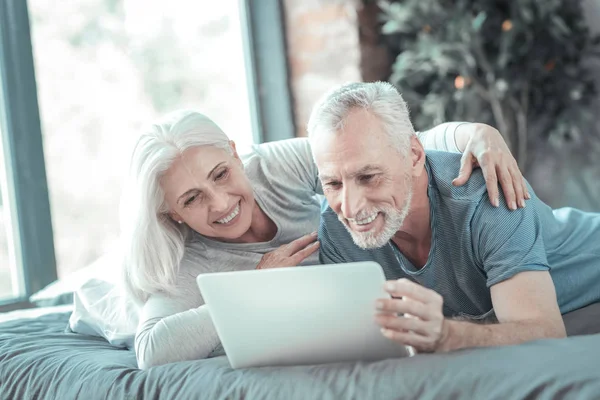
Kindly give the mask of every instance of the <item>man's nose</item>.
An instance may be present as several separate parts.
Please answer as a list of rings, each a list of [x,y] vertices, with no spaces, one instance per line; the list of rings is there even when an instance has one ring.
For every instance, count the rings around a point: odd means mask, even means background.
[[[349,219],[354,219],[361,210],[364,203],[364,198],[361,191],[357,188],[350,186],[345,186],[343,190],[342,198],[341,211],[344,218]]]

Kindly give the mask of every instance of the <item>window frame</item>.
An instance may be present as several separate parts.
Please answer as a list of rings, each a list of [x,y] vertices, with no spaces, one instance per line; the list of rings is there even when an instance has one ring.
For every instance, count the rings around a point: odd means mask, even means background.
[[[39,112],[27,4],[25,0],[3,0],[0,4],[0,126],[6,175],[5,199],[8,199],[11,218],[7,234],[13,238],[15,262],[20,272],[20,297],[14,297],[0,302],[0,311],[29,306],[29,296],[54,281],[57,277],[52,227]]]
[[[242,35],[244,48],[254,141],[260,143],[294,138],[296,134],[292,97],[289,85],[289,70],[284,22],[284,12],[281,0],[239,0],[239,8],[241,13]]]

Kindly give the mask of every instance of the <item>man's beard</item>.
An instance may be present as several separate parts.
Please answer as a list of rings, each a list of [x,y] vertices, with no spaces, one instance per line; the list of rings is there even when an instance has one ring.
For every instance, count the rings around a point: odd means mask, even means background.
[[[384,206],[372,208],[367,211],[361,212],[354,220],[360,220],[372,215],[376,212],[381,212],[384,219],[384,227],[378,232],[366,231],[368,232],[357,232],[351,229],[346,219],[342,216],[338,215],[339,219],[351,235],[354,242],[357,246],[363,249],[373,249],[382,247],[386,245],[398,231],[401,227],[409,212],[413,194],[412,187],[409,182],[407,186],[408,190],[405,201],[400,210],[390,206]]]

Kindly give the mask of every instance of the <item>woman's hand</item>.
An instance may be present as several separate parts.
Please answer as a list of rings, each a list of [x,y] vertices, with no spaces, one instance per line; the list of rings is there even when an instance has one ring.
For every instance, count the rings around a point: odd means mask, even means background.
[[[457,129],[476,129],[468,132],[468,141],[462,157],[459,175],[452,183],[457,186],[462,186],[468,181],[474,166],[480,166],[484,175],[489,197],[492,204],[497,207],[499,206],[498,182],[500,182],[509,209],[515,210],[519,207],[525,207],[525,199],[531,199],[527,186],[516,161],[512,155],[502,136],[498,130],[486,124],[473,123],[462,125]]]
[[[263,256],[256,269],[265,269],[283,267],[290,267],[299,265],[306,258],[318,250],[320,244],[317,240],[317,232],[313,232],[278,248],[278,249],[268,253]]]

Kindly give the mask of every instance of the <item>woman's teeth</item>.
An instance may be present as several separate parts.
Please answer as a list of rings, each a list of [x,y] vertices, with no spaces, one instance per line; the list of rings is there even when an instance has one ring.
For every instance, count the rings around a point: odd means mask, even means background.
[[[228,216],[222,219],[215,221],[220,224],[225,224],[229,222],[238,215],[240,210],[240,206],[239,201],[232,213]]]
[[[358,225],[365,225],[370,223],[375,220],[378,214],[378,212],[375,212],[375,213],[368,217],[364,219],[359,220],[355,220],[355,223]]]

